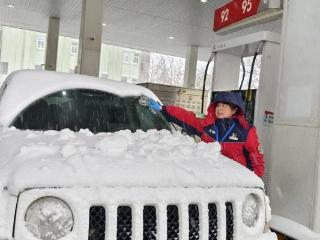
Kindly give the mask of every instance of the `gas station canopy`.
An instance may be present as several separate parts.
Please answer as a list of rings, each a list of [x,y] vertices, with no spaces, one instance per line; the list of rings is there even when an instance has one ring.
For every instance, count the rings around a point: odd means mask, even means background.
[[[156,52],[176,56],[185,57],[188,46],[199,46],[199,60],[207,60],[210,52],[214,43],[224,39],[212,31],[213,25],[214,11],[221,6],[230,1],[226,0],[210,0],[204,3],[199,0],[177,0],[173,1],[165,0],[105,0],[103,12],[103,27],[102,42],[108,44]],[[79,38],[81,19],[82,0],[23,0],[19,1],[0,1],[0,25],[10,26],[42,32],[47,32],[48,28],[48,22],[50,17],[56,17],[60,18],[60,35],[70,37]],[[236,36],[245,35],[253,32],[265,30],[276,32],[280,32],[281,24],[281,20],[257,26],[235,33]]]

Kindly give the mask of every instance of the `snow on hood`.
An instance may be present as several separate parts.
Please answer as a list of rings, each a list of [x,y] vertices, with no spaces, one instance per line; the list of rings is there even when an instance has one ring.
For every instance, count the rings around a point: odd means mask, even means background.
[[[95,135],[88,130],[82,130],[78,132],[74,132],[67,129],[60,131],[24,131],[13,128],[0,129],[0,182],[12,192],[18,192],[26,188],[43,187],[106,186],[137,187],[245,187],[258,187],[263,188],[263,183],[254,173],[237,163],[225,157],[220,154],[220,145],[216,143],[195,143],[192,138],[177,132],[172,133],[166,130],[157,131],[152,129],[147,132],[139,131],[132,133],[128,130],[124,130],[114,133],[100,133]]]

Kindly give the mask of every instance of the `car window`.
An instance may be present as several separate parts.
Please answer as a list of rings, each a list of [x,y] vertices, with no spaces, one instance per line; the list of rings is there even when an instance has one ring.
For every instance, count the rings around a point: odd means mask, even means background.
[[[139,104],[139,97],[120,97],[116,95],[98,90],[78,89],[71,89],[58,92],[44,97],[38,100],[29,106],[17,116],[12,125],[19,129],[46,130],[60,130],[66,128],[76,131],[87,128],[95,133],[100,132],[113,132],[124,129],[128,129],[132,131],[140,129],[145,131],[149,129],[170,129],[169,125],[161,114],[153,112],[145,106]]]

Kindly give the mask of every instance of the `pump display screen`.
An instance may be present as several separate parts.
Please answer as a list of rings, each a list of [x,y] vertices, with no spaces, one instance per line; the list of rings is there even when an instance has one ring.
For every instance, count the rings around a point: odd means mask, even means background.
[[[223,28],[239,21],[243,19],[247,18],[256,14],[260,11],[264,9],[265,9],[268,4],[268,1],[262,0],[232,0],[232,1],[226,4],[215,10],[213,30],[217,31]]]

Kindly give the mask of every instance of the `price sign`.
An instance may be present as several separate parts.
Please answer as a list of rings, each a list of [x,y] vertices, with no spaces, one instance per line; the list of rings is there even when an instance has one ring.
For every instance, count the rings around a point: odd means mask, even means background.
[[[232,0],[232,1],[219,8],[215,10],[213,31],[216,31],[241,20],[254,15],[258,13],[267,3],[269,1],[263,0]],[[259,3],[262,1],[262,4]]]

